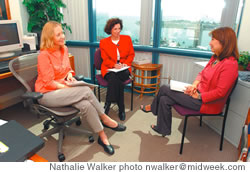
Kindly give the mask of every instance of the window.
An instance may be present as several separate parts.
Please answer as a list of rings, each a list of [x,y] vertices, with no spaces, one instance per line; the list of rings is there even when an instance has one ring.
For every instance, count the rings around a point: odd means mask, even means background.
[[[63,1],[66,5],[67,8],[63,8],[62,10],[64,15],[64,22],[71,26],[72,33],[70,33],[67,29],[66,32],[66,39],[68,40],[72,40],[89,41],[89,37],[88,12],[88,1],[78,0],[63,0]]]
[[[162,12],[161,29],[161,33],[160,46],[165,47],[173,47],[178,48],[189,49],[210,50],[209,43],[211,39],[209,35],[209,32],[218,27],[223,26],[228,26],[235,28],[237,12],[239,4],[239,0],[176,0],[162,0],[161,6]]]
[[[133,44],[149,45],[152,40],[153,20],[148,20],[153,18],[153,0],[116,0],[96,0],[96,22],[97,38],[97,42],[104,38],[109,36],[104,32],[104,28],[106,23],[108,19],[115,17],[122,19],[123,23],[123,29],[121,33],[127,35],[131,36]]]

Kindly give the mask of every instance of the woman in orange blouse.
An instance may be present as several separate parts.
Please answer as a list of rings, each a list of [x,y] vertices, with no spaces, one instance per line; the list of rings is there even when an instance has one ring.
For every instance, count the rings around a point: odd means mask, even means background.
[[[118,131],[125,131],[126,127],[123,125],[118,123],[105,114],[103,108],[98,101],[90,88],[86,86],[68,87],[65,81],[70,82],[75,80],[74,76],[75,72],[71,68],[68,56],[68,48],[64,45],[65,37],[62,28],[60,24],[54,21],[48,21],[43,28],[42,33],[40,51],[38,58],[38,77],[35,86],[35,90],[44,94],[42,98],[39,101],[39,103],[45,106],[50,107],[57,107],[72,106],[80,110],[79,114],[86,118],[86,119],[93,131],[99,134],[98,142],[104,149],[108,154],[114,154],[114,149],[109,142],[107,137],[103,129],[103,125],[104,126],[113,130]]]
[[[104,31],[111,36],[101,40],[100,42],[101,56],[103,60],[101,67],[101,73],[104,78],[108,81],[108,85],[107,92],[105,108],[105,113],[108,114],[109,109],[111,102],[116,102],[119,108],[119,116],[120,120],[125,120],[124,92],[124,86],[123,82],[129,79],[130,74],[131,70],[131,65],[135,55],[132,42],[130,36],[124,35],[120,35],[120,31],[122,30],[123,26],[122,21],[118,18],[112,18],[107,21]],[[108,72],[108,69],[114,68],[119,69],[126,66],[130,66],[130,68],[126,70],[117,73],[113,72]]]

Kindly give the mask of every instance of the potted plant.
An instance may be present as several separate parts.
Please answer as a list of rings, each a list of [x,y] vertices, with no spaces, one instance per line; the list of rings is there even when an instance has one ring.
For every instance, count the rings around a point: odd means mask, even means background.
[[[239,70],[246,70],[248,68],[250,60],[250,55],[248,51],[243,51],[241,52],[240,53],[240,54],[238,62],[239,66]]]
[[[40,42],[40,35],[43,27],[46,22],[52,20],[56,21],[62,24],[62,26],[64,30],[67,29],[71,32],[71,28],[65,23],[63,23],[63,15],[60,10],[60,8],[66,8],[66,6],[63,2],[62,0],[23,0],[24,7],[25,6],[26,6],[28,14],[29,14],[28,26],[27,30],[30,32],[33,32],[38,34],[38,42]]]

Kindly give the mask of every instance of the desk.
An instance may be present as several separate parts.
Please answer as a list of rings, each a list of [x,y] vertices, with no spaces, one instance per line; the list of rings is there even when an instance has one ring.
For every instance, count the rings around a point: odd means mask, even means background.
[[[22,101],[22,100],[20,97],[25,91],[21,83],[14,78],[11,72],[8,72],[0,74],[0,110],[6,108]],[[69,54],[69,58],[71,66],[73,70],[75,69],[74,64],[74,56]],[[5,58],[5,60],[9,60],[17,57],[12,57],[10,58]],[[1,60],[3,60],[2,58]]]
[[[13,76],[11,72],[8,72],[0,74],[0,79],[9,78],[7,77]],[[17,57],[12,57],[8,58],[0,59],[0,63],[2,61],[10,60],[15,58]]]
[[[134,81],[134,91],[140,93],[140,98],[142,98],[143,94],[148,93],[157,93],[159,89],[160,85],[160,79],[162,64],[150,64],[152,63],[139,65],[138,64],[132,63],[132,73]],[[152,72],[151,73],[151,76],[146,76],[147,72],[148,71]],[[150,83],[147,83],[147,79],[148,81],[151,79],[154,81]],[[152,90],[144,90],[148,88]],[[139,87],[140,87],[140,89],[136,88]]]
[[[0,139],[2,143],[3,146],[4,144],[4,152],[1,153],[0,157],[0,161],[3,162],[9,162],[24,161],[28,158],[32,156],[44,146],[44,140],[37,136],[32,133],[17,122],[13,120],[11,120],[6,123],[0,126]]]

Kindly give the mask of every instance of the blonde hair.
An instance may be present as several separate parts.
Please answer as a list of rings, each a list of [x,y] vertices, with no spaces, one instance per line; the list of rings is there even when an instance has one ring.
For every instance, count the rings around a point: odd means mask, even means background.
[[[55,21],[48,21],[43,27],[41,35],[41,41],[40,48],[41,50],[45,49],[49,49],[54,47],[54,40],[53,42],[54,36],[54,28],[57,28],[55,27],[60,26],[61,28],[61,24]]]

